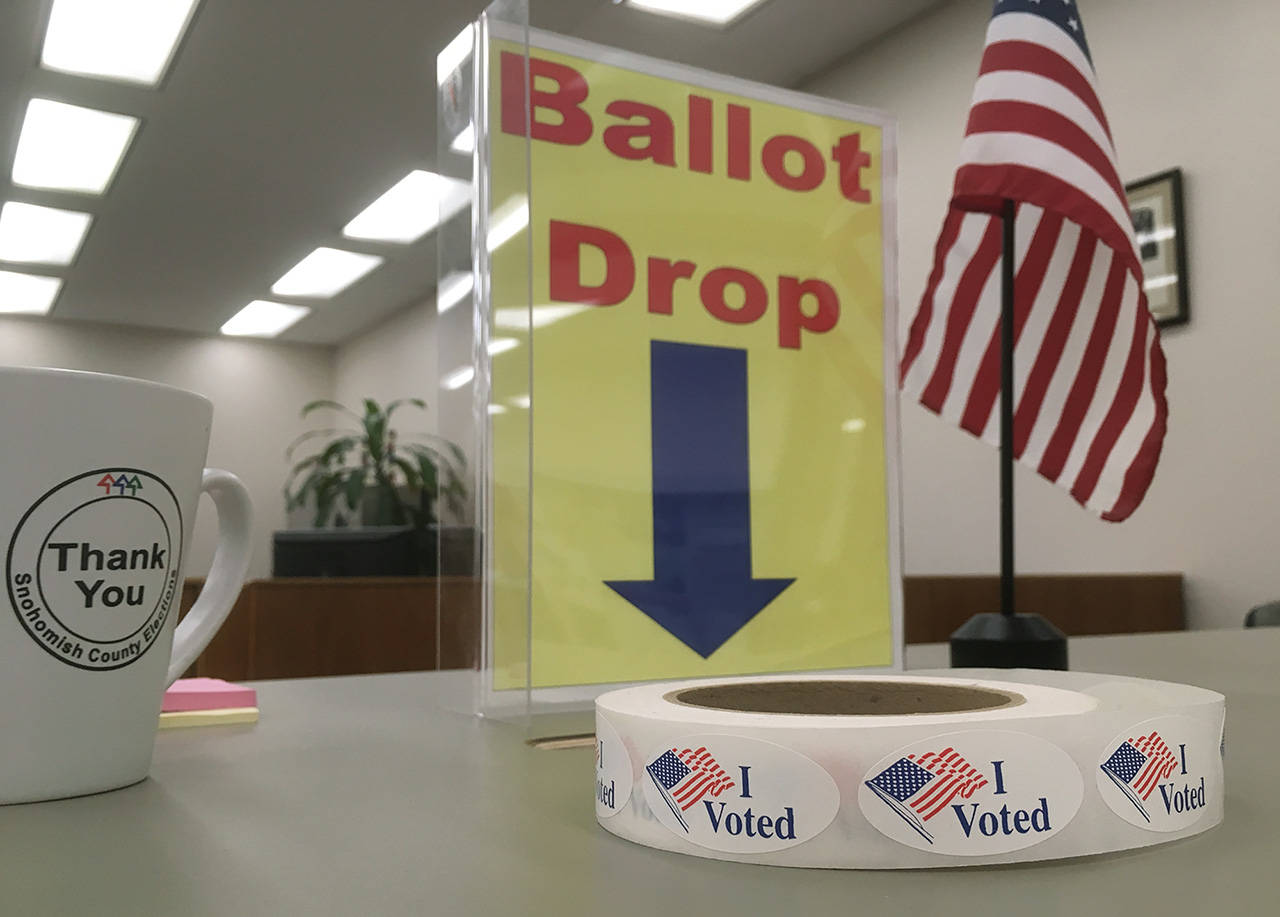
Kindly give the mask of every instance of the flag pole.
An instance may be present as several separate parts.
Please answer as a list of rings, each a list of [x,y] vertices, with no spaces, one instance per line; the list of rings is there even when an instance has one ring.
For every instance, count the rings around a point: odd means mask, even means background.
[[[1038,615],[1016,612],[1014,596],[1014,388],[1013,380],[1015,330],[1015,239],[1016,203],[1005,198],[1000,211],[1002,222],[1001,308],[1000,487],[1000,613],[981,613],[975,615],[953,633],[950,640],[951,666],[956,667],[1035,668],[1064,670],[1069,667],[1066,636],[1048,620]]]
[[[1000,609],[1003,616],[1010,618],[1015,614],[1014,593],[1014,435],[1014,399],[1013,395],[1015,259],[1015,203],[1007,198],[1002,207],[1003,235],[1001,334],[1001,386],[1000,409],[1001,438],[1000,457],[1001,571]]]

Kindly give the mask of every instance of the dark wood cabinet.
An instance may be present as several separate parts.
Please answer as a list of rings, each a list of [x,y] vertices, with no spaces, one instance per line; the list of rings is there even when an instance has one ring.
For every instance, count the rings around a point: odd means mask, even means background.
[[[481,594],[479,581],[468,577],[432,578],[308,578],[259,580],[247,582],[228,620],[187,675],[245,680],[465,668],[474,667],[478,646]],[[188,579],[183,592],[182,614],[193,604],[202,581]]]
[[[247,583],[226,623],[187,674],[241,680],[343,675],[474,667],[479,653],[481,617],[481,582],[468,576],[433,578],[311,578],[258,580]],[[1184,630],[1183,577],[1179,574],[1022,575],[1015,581],[1019,609],[1045,615],[1070,636]],[[906,643],[942,642],[973,613],[998,610],[1000,584],[995,576],[912,576],[904,580],[905,632]],[[194,600],[202,581],[189,579],[183,591],[182,614]]]
[[[1183,575],[1175,573],[1153,574],[1031,574],[1015,576],[1015,605],[1017,611],[1041,614],[1070,636],[1185,630]],[[904,638],[907,644],[945,642],[953,631],[976,613],[1000,611],[999,576],[990,575],[950,576],[929,575],[909,575],[904,578]]]

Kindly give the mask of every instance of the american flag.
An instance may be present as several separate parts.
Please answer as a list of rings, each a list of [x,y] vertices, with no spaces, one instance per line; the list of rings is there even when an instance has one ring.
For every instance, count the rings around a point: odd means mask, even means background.
[[[1159,734],[1153,731],[1150,735],[1135,739],[1130,738],[1116,749],[1101,768],[1126,795],[1145,819],[1151,821],[1143,804],[1151,795],[1160,781],[1170,776],[1179,763]]]
[[[1094,70],[1079,13],[1073,0],[996,0],[989,28],[949,210],[936,247],[933,269],[905,345],[900,368],[900,386],[934,412],[995,446],[999,441],[1002,208],[1006,200],[1015,204],[1014,457],[1069,491],[1078,502],[1110,521],[1122,521],[1140,504],[1154,474],[1166,430],[1165,360],[1143,288],[1143,275],[1107,120],[1099,103]]]
[[[867,786],[931,844],[933,839],[924,824],[948,806],[958,796],[966,799],[988,782],[985,776],[970,764],[951,746],[941,751],[903,757],[866,782]]]
[[[673,748],[663,753],[646,767],[647,771],[678,821],[688,832],[688,826],[681,814],[708,795],[715,797],[735,785],[704,746],[696,749],[686,748],[680,751]]]

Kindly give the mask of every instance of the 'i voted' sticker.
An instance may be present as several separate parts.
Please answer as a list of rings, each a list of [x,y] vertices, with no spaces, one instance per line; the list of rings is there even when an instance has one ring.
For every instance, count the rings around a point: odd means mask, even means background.
[[[603,715],[597,713],[595,757],[596,775],[596,813],[599,818],[606,818],[617,814],[627,803],[631,796],[633,788],[633,774],[631,760],[616,730]]]
[[[841,802],[838,788],[826,770],[805,756],[770,742],[729,735],[684,736],[654,750],[644,759],[643,790],[651,811],[672,833],[704,847],[722,851],[744,853],[775,851],[801,844],[822,832],[834,820]]]
[[[1208,724],[1186,716],[1166,716],[1145,721],[1116,736],[1102,750],[1096,775],[1099,793],[1112,811],[1131,824],[1154,832],[1172,832],[1191,826],[1207,813],[1207,800],[1217,797],[1222,774],[1222,758],[1219,741]]]
[[[864,815],[881,833],[900,843],[926,851],[959,856],[980,856],[1017,850],[1039,844],[1061,831],[1077,813],[1083,798],[1083,782],[1077,765],[1062,749],[1038,737],[1004,731],[979,731],[942,735],[915,742],[883,758],[867,772],[859,790],[859,805]]]

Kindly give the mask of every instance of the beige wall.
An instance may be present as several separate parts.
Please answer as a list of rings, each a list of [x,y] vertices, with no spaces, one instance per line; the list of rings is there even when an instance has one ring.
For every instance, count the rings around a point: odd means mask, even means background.
[[[1099,522],[1062,492],[1021,467],[1017,478],[1018,564],[1023,571],[1182,571],[1187,575],[1190,623],[1197,627],[1238,627],[1251,604],[1280,597],[1273,533],[1280,518],[1280,485],[1277,481],[1280,314],[1280,124],[1269,114],[1280,79],[1274,36],[1280,35],[1280,6],[1255,0],[1093,0],[1081,6],[1125,182],[1179,165],[1184,171],[1192,322],[1163,336],[1169,367],[1170,426],[1160,465],[1147,499],[1131,519],[1118,525]],[[990,0],[957,0],[874,45],[804,89],[890,111],[900,122],[900,241],[901,321],[905,327],[921,293],[950,187],[991,5]],[[902,406],[906,564],[907,572],[995,572],[998,562],[996,452],[912,404]]]
[[[233,471],[243,479],[252,496],[255,512],[255,545],[250,577],[269,576],[272,532],[286,524],[281,489],[286,469],[283,453],[289,441],[304,428],[297,412],[309,400],[332,396],[332,354],[329,348],[239,339],[202,337],[132,328],[0,317],[0,364],[55,367],[112,373],[159,381],[203,394],[211,399],[215,409],[208,464]],[[186,571],[188,576],[204,576],[211,563],[217,533],[211,503],[202,500]]]
[[[417,397],[428,401],[428,413],[406,410],[403,416],[406,423],[412,422],[415,429],[430,430],[433,422],[436,385],[435,303],[432,299],[399,311],[374,327],[344,343],[335,350],[333,361],[335,399],[357,409],[363,398],[370,397],[384,403],[397,398]]]

